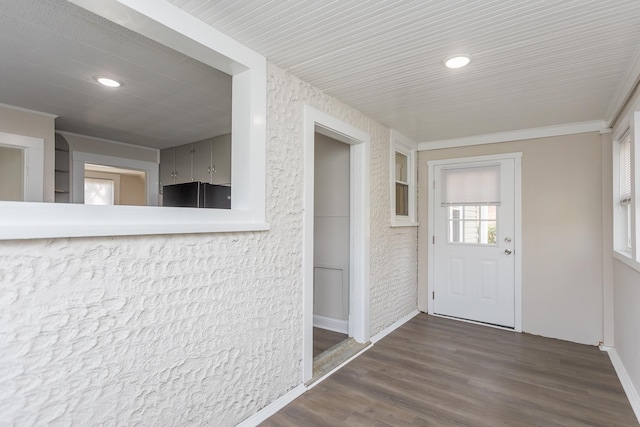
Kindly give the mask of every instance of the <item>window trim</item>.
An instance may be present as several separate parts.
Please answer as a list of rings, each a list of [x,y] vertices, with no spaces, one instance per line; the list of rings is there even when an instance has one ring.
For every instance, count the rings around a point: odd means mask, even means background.
[[[266,59],[258,54],[168,2],[149,2],[145,0],[69,0],[77,5],[216,68],[233,76],[232,135],[232,170],[233,196],[231,209],[198,209],[145,206],[94,206],[56,203],[0,202],[0,240],[11,239],[164,234],[228,232],[269,230],[265,211],[266,151]]]
[[[636,171],[636,167],[639,163],[638,158],[637,143],[640,126],[640,111],[631,111],[623,119],[614,132],[612,140],[612,151],[613,197],[611,201],[613,212],[613,257],[634,269],[640,272],[640,263],[638,247],[640,240],[638,236],[638,225],[640,221],[640,215],[637,202],[640,191],[639,184],[639,177]],[[629,205],[630,216],[622,212],[620,200],[620,143],[629,134],[630,136],[631,185],[631,201]],[[630,227],[631,247],[630,251],[627,245],[627,234]]]
[[[391,216],[390,227],[411,227],[418,226],[417,217],[417,144],[413,141],[395,130],[391,130],[390,143],[390,212]],[[408,195],[408,215],[396,215],[396,168],[395,157],[396,153],[404,154],[407,158],[407,173]]]

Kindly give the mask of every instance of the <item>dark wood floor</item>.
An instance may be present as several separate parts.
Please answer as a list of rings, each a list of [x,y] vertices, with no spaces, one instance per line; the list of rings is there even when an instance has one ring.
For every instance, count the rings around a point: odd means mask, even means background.
[[[595,347],[576,344],[524,334],[519,334],[420,314],[333,375],[307,392],[261,425],[268,426],[568,426],[638,426],[637,421],[607,355]]]
[[[318,328],[313,327],[313,357],[317,356],[323,352],[336,345],[348,338],[349,335]]]

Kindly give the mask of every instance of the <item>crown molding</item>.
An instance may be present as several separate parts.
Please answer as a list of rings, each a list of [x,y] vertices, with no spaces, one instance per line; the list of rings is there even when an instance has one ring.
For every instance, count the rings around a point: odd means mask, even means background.
[[[16,106],[2,103],[0,103],[0,107],[12,110],[28,113],[41,116],[44,117],[55,119],[59,116],[54,114],[29,109]]]
[[[543,127],[525,129],[472,136],[442,140],[428,141],[418,143],[418,151],[423,151],[439,149],[498,143],[549,137],[591,132],[599,132],[607,128],[607,123],[603,120],[590,121]]]

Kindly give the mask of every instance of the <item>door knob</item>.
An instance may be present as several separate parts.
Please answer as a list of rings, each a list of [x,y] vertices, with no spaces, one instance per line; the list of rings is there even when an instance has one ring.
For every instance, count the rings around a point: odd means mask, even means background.
[[[513,252],[511,250],[507,249],[503,252],[507,255],[509,255]]]

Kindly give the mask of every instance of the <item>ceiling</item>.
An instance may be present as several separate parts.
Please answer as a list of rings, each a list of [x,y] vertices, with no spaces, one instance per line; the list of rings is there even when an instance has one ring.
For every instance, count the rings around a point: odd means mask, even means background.
[[[611,119],[640,71],[640,1],[636,0],[413,0],[287,0],[163,0],[174,4],[266,57],[271,62],[418,142],[434,141],[572,123]],[[183,144],[231,131],[231,77],[159,44],[113,24],[63,0],[0,0],[0,103],[58,115],[57,129],[158,148]],[[451,71],[442,65],[444,58],[459,51],[472,55],[472,63],[466,68]],[[98,86],[93,78],[102,72],[120,78],[125,85],[116,91]]]
[[[640,0],[445,0],[423,1],[385,0],[329,0],[325,1],[291,0],[167,0],[266,57],[270,61],[384,124],[401,132],[419,142],[439,140],[571,123],[611,119],[619,103],[637,76],[633,69],[640,45]],[[467,68],[449,71],[442,63],[446,56],[460,52],[471,54],[473,60]]]
[[[180,145],[231,132],[231,76],[219,71],[62,0],[0,0],[0,103],[56,115],[56,129],[106,139],[158,148]],[[116,89],[100,86],[93,78],[103,74],[121,80],[123,87]]]

